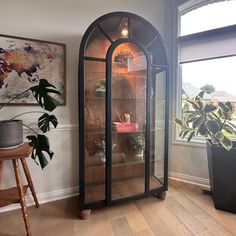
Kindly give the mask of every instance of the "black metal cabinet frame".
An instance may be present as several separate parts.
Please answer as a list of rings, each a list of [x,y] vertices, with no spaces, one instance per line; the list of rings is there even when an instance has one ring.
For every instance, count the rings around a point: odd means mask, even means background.
[[[125,12],[114,12],[105,15],[97,19],[89,26],[82,39],[79,56],[79,161],[79,168],[80,200],[80,210],[114,204],[125,202],[129,200],[134,200],[146,197],[152,194],[157,194],[165,192],[168,186],[168,129],[169,85],[169,66],[166,48],[164,43],[158,31],[147,21],[141,17],[131,13]],[[112,63],[111,59],[114,51],[117,47],[124,43],[132,43],[141,49],[146,57],[147,62],[146,113],[146,132],[145,175],[145,193],[115,200],[112,200],[111,194],[112,190],[112,179],[111,181],[112,163],[111,159],[112,151],[112,96],[112,87],[111,83]],[[85,86],[84,82],[85,80],[84,69],[85,61],[94,61],[106,63],[106,93],[105,102],[106,110],[105,121],[106,125],[105,134],[106,145],[105,182],[105,199],[98,201],[89,203],[85,203],[85,132],[84,123],[85,125]],[[149,183],[150,171],[150,114],[152,109],[150,100],[153,89],[152,79],[151,78],[162,71],[166,71],[165,88],[165,116],[164,114],[165,122],[164,127],[165,131],[164,144],[164,177],[162,186],[156,189],[150,189]],[[111,43],[107,50],[105,58],[85,55],[86,49],[88,45],[88,41],[91,36],[92,32],[95,28],[99,30],[102,35]],[[114,40],[109,34],[109,30],[100,25],[113,17],[127,18],[128,33],[127,37],[121,37]],[[149,42],[143,42],[147,39],[143,39],[142,31],[142,27],[139,29],[137,25],[148,28],[153,36]],[[131,34],[133,25],[131,21],[137,22],[136,29],[136,37]],[[158,46],[156,50],[154,46]]]

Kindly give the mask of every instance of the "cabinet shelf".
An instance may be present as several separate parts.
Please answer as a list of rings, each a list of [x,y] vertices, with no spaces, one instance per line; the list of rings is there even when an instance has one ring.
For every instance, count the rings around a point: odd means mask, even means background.
[[[124,166],[130,166],[140,164],[146,163],[145,162],[144,160],[140,160],[136,159],[133,157],[130,158],[126,157],[126,160],[122,160],[120,161],[116,160],[115,162],[112,162],[113,167]],[[97,166],[98,168],[101,167],[105,167],[106,163],[102,161],[98,160],[94,161],[93,160],[89,161],[86,161],[86,169],[89,168],[93,168],[91,167]],[[94,157],[92,156],[88,157],[88,158],[92,159]]]
[[[101,131],[102,130],[98,131],[100,130],[94,130],[90,129],[92,130],[88,129],[90,130],[85,130],[85,135],[100,134],[105,134],[105,130]],[[142,133],[146,131],[144,130],[139,130],[135,131],[129,131],[119,132],[113,131],[112,134],[122,134],[137,133]]]
[[[137,101],[141,100],[144,100],[145,102],[146,98],[147,97],[112,97],[112,100],[122,100],[127,101],[127,100],[132,101],[139,100]],[[87,96],[86,95],[85,100],[92,100],[103,101],[103,102],[105,101],[105,97],[88,96]],[[149,100],[153,101],[156,101],[156,98],[152,98]]]
[[[145,160],[140,160],[134,157],[134,155],[131,155],[131,157],[126,157],[126,160],[120,160],[120,161],[116,159],[115,161],[112,161],[112,166],[115,167],[130,166],[140,164],[144,164],[145,162]],[[94,156],[90,156],[86,158],[90,160],[86,160],[86,169],[89,168],[87,169],[97,166],[95,167],[101,168],[105,168],[106,163],[100,160],[91,160],[95,157]],[[150,163],[153,163],[156,162],[161,160],[157,160],[153,157],[151,158],[150,159]]]

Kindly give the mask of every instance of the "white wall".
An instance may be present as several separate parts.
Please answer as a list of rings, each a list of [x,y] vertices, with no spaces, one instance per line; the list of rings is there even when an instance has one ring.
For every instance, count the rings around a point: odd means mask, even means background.
[[[166,23],[166,34],[169,35],[166,42],[167,42],[169,49],[172,69],[171,74],[171,111],[170,124],[171,128],[170,143],[169,150],[170,148],[169,159],[169,176],[176,179],[185,181],[190,182],[201,185],[209,186],[209,179],[207,158],[206,151],[206,144],[202,143],[201,144],[182,142],[177,142],[175,139],[175,126],[173,123],[173,119],[176,115],[176,111],[177,97],[176,93],[177,81],[176,83],[177,76],[176,71],[177,47],[176,43],[177,25],[177,6],[188,1],[189,0],[172,0],[167,7],[169,9],[167,18]]]
[[[78,113],[77,111],[78,105],[77,99],[78,95],[78,74],[77,70],[78,64],[78,55],[81,38],[87,28],[95,19],[104,14],[113,11],[128,11],[139,15],[150,21],[160,32],[164,36],[166,36],[165,28],[166,6],[167,0],[150,0],[146,1],[142,0],[101,0],[97,1],[93,0],[43,0],[39,1],[25,0],[1,0],[0,26],[2,34],[12,35],[57,42],[66,43],[67,47],[67,73],[66,77],[67,85],[67,106],[60,107],[56,112],[60,124],[59,128],[50,133],[52,148],[55,152],[54,160],[43,171],[30,160],[28,162],[32,175],[36,190],[41,200],[47,200],[51,198],[61,197],[67,194],[71,194],[77,191],[79,177],[78,176],[78,131],[77,127]],[[2,187],[8,187],[15,184],[12,172],[11,163],[5,161]],[[32,107],[19,106],[21,107],[10,107],[0,112],[0,119],[6,119],[11,117],[20,112],[28,111]]]

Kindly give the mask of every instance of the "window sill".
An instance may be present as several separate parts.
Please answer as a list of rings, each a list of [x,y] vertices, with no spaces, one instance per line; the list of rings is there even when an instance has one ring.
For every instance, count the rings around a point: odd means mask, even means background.
[[[176,138],[176,140],[172,141],[171,145],[172,144],[173,145],[177,145],[191,147],[204,148],[205,150],[206,146],[206,140],[201,138],[197,139],[197,138],[191,141],[192,142],[187,142],[187,140],[184,140]]]

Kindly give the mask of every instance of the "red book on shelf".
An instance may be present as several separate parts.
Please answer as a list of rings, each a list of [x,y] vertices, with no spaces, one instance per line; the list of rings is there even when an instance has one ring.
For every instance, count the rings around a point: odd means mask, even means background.
[[[117,122],[113,122],[113,124],[115,128],[116,131],[119,132],[134,132],[138,130],[138,123],[125,123]]]

